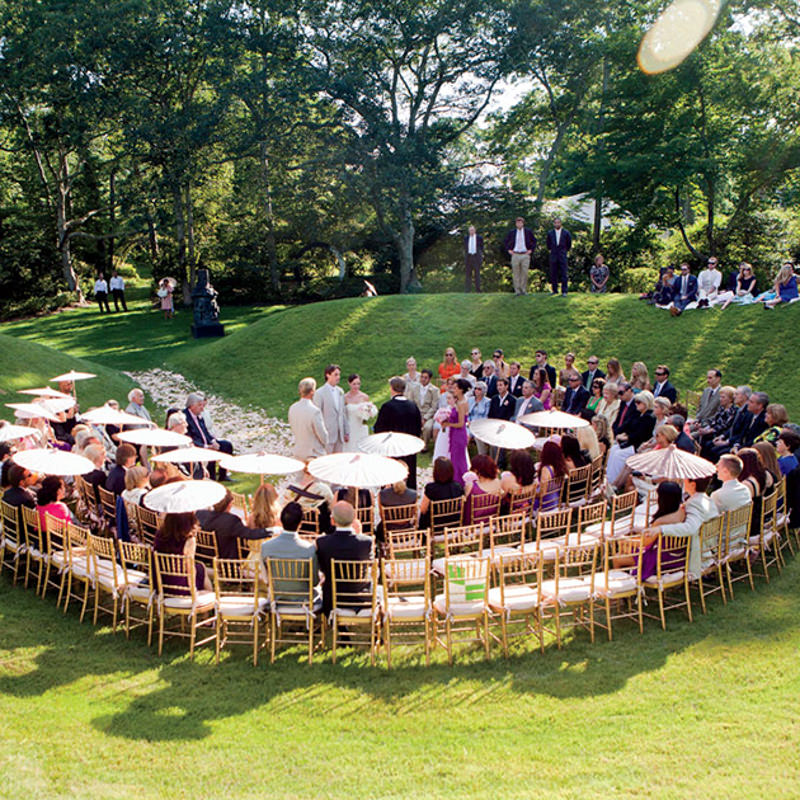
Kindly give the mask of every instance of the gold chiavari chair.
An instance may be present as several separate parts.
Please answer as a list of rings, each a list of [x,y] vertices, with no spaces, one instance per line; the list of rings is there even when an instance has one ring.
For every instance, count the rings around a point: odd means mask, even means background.
[[[2,548],[0,552],[0,572],[4,566],[11,571],[14,585],[18,577],[20,561],[24,559],[26,546],[19,507],[12,506],[4,501],[0,501],[0,513],[2,521]]]
[[[506,552],[498,554],[498,586],[488,589],[488,603],[491,611],[499,616],[501,624],[501,642],[505,657],[508,658],[509,627],[521,623],[522,629],[513,635],[519,636],[536,635],[543,653],[543,634],[540,615],[540,590],[542,579],[542,560],[539,553],[533,552],[527,554]]]
[[[612,626],[614,620],[632,618],[637,620],[640,633],[643,633],[643,589],[640,581],[642,556],[645,550],[643,536],[626,536],[606,538],[602,545],[603,561],[603,570],[595,575],[595,592],[599,601],[605,604],[605,624],[596,621],[597,626],[606,628],[609,642],[613,639]]]
[[[58,590],[57,607],[60,607],[61,600],[66,582],[69,556],[67,538],[67,522],[46,513],[45,539],[46,547],[46,558],[44,566],[44,572],[42,593],[44,597],[48,587]]]
[[[755,533],[753,533],[753,522],[751,519],[751,533],[749,540],[751,561],[760,560],[766,582],[770,583],[769,566],[776,566],[779,574],[782,570],[781,551],[779,533],[776,525],[778,493],[777,489],[762,498],[761,508]]]
[[[585,532],[594,535],[601,535],[617,537],[632,534],[634,527],[634,515],[639,493],[634,491],[616,495],[612,498],[611,505],[610,519],[604,523],[595,523],[587,526]]]
[[[304,508],[301,522],[298,528],[298,533],[300,537],[306,540],[313,541],[321,534],[319,516],[319,509],[315,507]]]
[[[196,530],[196,547],[195,558],[206,566],[209,572],[213,570],[214,559],[219,557],[216,535],[212,531]]]
[[[228,643],[244,643],[252,645],[253,666],[257,665],[259,642],[260,621],[268,599],[259,595],[259,585],[249,560],[233,559],[222,559],[216,556],[213,560],[214,586],[216,602],[216,636],[215,659],[218,665],[221,649]]]
[[[138,504],[127,501],[123,501],[126,514],[128,520],[129,534],[134,541],[137,540],[143,543],[144,539],[140,531],[139,523],[138,510],[140,507]]]
[[[430,517],[430,533],[434,542],[441,541],[446,527],[452,527],[459,526],[462,521],[465,499],[463,495],[455,498],[442,500],[434,500],[430,501],[429,511]]]
[[[332,662],[336,663],[337,651],[341,627],[347,627],[348,640],[349,644],[360,644],[368,646],[370,651],[370,664],[374,664],[380,629],[380,607],[377,594],[378,582],[377,562],[373,560],[356,561],[331,559],[332,585],[332,608],[330,616],[332,627]]]
[[[530,518],[537,489],[536,484],[531,484],[530,486],[521,488],[519,491],[509,493],[508,502],[509,513],[514,514],[519,513],[523,513],[527,521]]]
[[[488,526],[490,520],[494,517],[499,515],[502,498],[502,495],[489,493],[481,494],[472,493],[466,498],[464,509],[464,522],[468,524],[484,524]]]
[[[591,483],[592,469],[591,463],[588,465],[576,468],[569,471],[566,482],[564,491],[565,501],[567,505],[573,508],[577,508],[587,503]]]
[[[152,549],[145,544],[120,541],[118,543],[120,564],[123,571],[125,586],[123,601],[126,638],[129,638],[131,629],[142,625],[147,625],[148,631],[147,644],[151,645],[155,594],[155,582],[152,567]],[[131,612],[134,605],[144,610],[144,616],[138,618]],[[131,625],[132,620],[135,624]]]
[[[443,577],[446,559],[458,556],[467,557],[480,557],[483,550],[484,537],[488,535],[489,526],[482,523],[472,525],[465,525],[445,529],[441,544],[443,548],[443,556],[432,560],[432,571]]]
[[[535,540],[523,544],[520,552],[527,553],[535,552],[540,553],[545,560],[554,560],[557,551],[565,542],[570,530],[573,512],[571,508],[546,512],[540,512],[536,518],[536,535]]]
[[[94,582],[94,599],[93,624],[97,624],[98,615],[100,610],[110,614],[112,618],[112,632],[116,633],[119,612],[123,599],[125,587],[125,574],[122,568],[117,562],[117,555],[114,539],[107,537],[90,534],[87,537],[87,551],[91,568],[91,572]],[[111,605],[102,605],[100,601],[102,596],[108,596]]]
[[[793,556],[795,552],[789,525],[790,517],[787,504],[786,489],[786,476],[783,476],[776,486],[777,497],[776,502],[776,528],[780,534],[782,550],[786,546]],[[800,527],[794,531],[797,543],[800,547]]]
[[[536,513],[547,513],[558,510],[562,505],[562,499],[564,487],[564,478],[552,476],[546,477],[540,481],[535,506]]]
[[[502,516],[494,517],[490,520],[488,533],[489,541],[489,546],[481,551],[481,557],[489,557],[491,567],[497,567],[501,555],[519,553],[524,546],[527,526],[526,519],[524,512],[518,512]]]
[[[697,578],[697,585],[700,597],[702,613],[707,614],[705,598],[718,590],[721,594],[723,604],[727,603],[723,571],[724,531],[724,516],[720,515],[704,522],[701,526],[698,536],[701,550],[701,570]],[[715,577],[716,585],[707,589]]]
[[[604,458],[601,454],[591,462],[591,476],[589,485],[588,498],[590,502],[602,496],[605,473]]]
[[[137,519],[141,541],[146,544],[152,547],[159,528],[161,524],[162,518],[160,514],[142,506],[137,506]]]
[[[688,564],[691,541],[689,537],[670,536],[660,533],[657,539],[657,572],[641,582],[645,592],[652,590],[658,594],[659,612],[662,629],[666,629],[665,611],[685,606],[689,620],[693,621],[689,580],[689,571]],[[672,599],[668,596],[673,590],[677,590],[678,596]]]
[[[599,541],[603,541],[605,530],[605,525],[607,509],[607,501],[603,499],[582,506],[577,509],[577,516],[575,517],[576,529],[576,545],[592,537]]]
[[[26,564],[24,585],[27,589],[29,579],[35,575],[36,583],[36,593],[40,594],[42,587],[42,581],[45,571],[45,566],[47,562],[46,543],[46,535],[42,528],[40,516],[37,509],[32,509],[26,506],[21,506],[20,508],[26,545]]]
[[[432,604],[430,582],[430,570],[428,560],[404,558],[383,561],[383,613],[384,643],[388,667],[391,668],[393,638],[405,644],[417,643],[421,635],[424,644],[426,664],[430,664]]]
[[[356,509],[356,515],[361,524],[361,532],[366,535],[374,536],[374,509],[372,505],[367,506],[361,506]]]
[[[381,520],[383,524],[384,538],[386,538],[387,531],[394,530],[413,530],[417,528],[418,518],[418,507],[416,503],[406,505],[390,506],[385,506],[381,503],[379,497],[379,512]]]
[[[93,585],[93,581],[87,547],[87,541],[90,531],[88,527],[67,523],[68,566],[67,584],[64,599],[64,613],[66,614],[69,606],[70,600],[74,599],[81,603],[80,621],[82,622],[88,605],[89,592]],[[82,594],[77,589],[73,590],[73,586],[82,587]]]
[[[412,560],[416,561],[426,568],[430,568],[431,546],[427,530],[391,530],[386,532],[386,547],[389,557],[383,561],[383,573],[385,578],[391,580],[391,563],[396,560]]]
[[[725,513],[723,522],[724,530],[722,559],[725,567],[730,597],[734,598],[733,583],[746,577],[749,579],[751,590],[754,590],[752,571],[749,559],[749,544],[752,510],[752,502],[740,508]],[[734,564],[744,564],[747,569],[734,578],[733,569]]]
[[[246,519],[251,511],[247,496],[245,494],[231,491],[233,499],[232,507],[237,510],[238,514],[244,519]]]
[[[106,490],[103,486],[98,486],[97,490],[99,502],[99,507],[102,512],[103,526],[107,529],[112,530],[116,528],[116,497],[113,492]]]

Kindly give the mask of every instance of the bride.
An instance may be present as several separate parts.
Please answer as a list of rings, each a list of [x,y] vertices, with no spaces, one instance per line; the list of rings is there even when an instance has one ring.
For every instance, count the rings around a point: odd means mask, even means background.
[[[344,444],[343,452],[359,452],[359,442],[369,434],[366,422],[377,414],[377,410],[367,394],[361,391],[361,380],[359,374],[351,374],[348,378],[350,389],[344,396],[345,400],[345,410],[349,425],[349,440]]]

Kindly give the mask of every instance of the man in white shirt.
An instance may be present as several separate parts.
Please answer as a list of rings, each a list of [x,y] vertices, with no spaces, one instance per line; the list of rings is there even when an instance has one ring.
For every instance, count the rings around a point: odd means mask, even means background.
[[[707,268],[698,275],[698,307],[708,307],[710,302],[716,298],[722,281],[722,274],[717,267],[718,263],[716,256],[708,259]]]
[[[94,285],[94,294],[102,314],[105,306],[105,312],[110,313],[110,307],[108,301],[108,285],[102,272],[97,275]]]
[[[115,305],[115,312],[118,312],[120,303],[121,303],[124,312],[128,312],[124,291],[125,287],[124,280],[118,273],[116,269],[113,269],[110,281],[110,289]]]
[[[465,291],[467,293],[471,292],[472,278],[474,274],[475,291],[480,294],[480,269],[483,259],[484,245],[483,236],[477,235],[475,227],[471,225],[468,229],[468,235],[464,238],[465,254],[465,268],[466,272]]]
[[[740,458],[732,454],[726,454],[721,456],[717,466],[717,475],[723,485],[711,494],[711,498],[720,513],[735,510],[751,502],[750,491],[738,479],[743,469],[743,464]]]
[[[298,385],[299,400],[291,405],[288,412],[288,419],[294,438],[293,455],[297,458],[305,461],[312,458],[325,455],[328,443],[328,434],[320,408],[312,401],[316,390],[316,380],[309,377],[301,380]]]
[[[343,390],[338,386],[341,375],[340,366],[331,363],[325,370],[325,384],[314,393],[313,402],[321,409],[323,418],[328,434],[328,440],[326,448],[327,453],[335,453],[342,452],[344,443],[349,440],[349,424],[346,413]]]
[[[422,437],[427,448],[432,437],[434,422],[434,418],[438,405],[440,394],[436,387],[431,382],[433,372],[429,369],[423,369],[420,373],[419,383],[408,386],[407,395],[419,408],[422,420]]]
[[[523,217],[518,217],[515,221],[515,228],[508,233],[504,241],[504,248],[509,254],[511,261],[513,286],[515,295],[527,295],[528,276],[532,254],[536,246],[536,240],[533,232],[525,227]]]

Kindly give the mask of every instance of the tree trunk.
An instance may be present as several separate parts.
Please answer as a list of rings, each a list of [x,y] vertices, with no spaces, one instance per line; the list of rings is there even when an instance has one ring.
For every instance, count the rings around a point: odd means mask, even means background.
[[[267,255],[271,288],[277,294],[280,290],[280,277],[278,268],[277,253],[270,175],[269,153],[266,140],[260,143],[260,156],[264,194],[264,205],[266,229],[266,237]]]
[[[195,243],[193,213],[193,204],[191,190],[191,181],[187,181],[185,189],[186,225],[187,244],[188,254],[189,280],[188,286],[185,284],[183,292],[185,305],[191,304],[191,290],[196,281],[196,264]]]
[[[175,223],[178,248],[177,260],[179,276],[185,288],[188,278],[186,252],[186,238],[184,209],[182,191],[179,183],[175,182],[172,186]]]
[[[110,229],[112,232],[107,241],[107,268],[109,276],[114,267],[114,255],[115,237],[113,233],[115,229],[115,222],[116,218],[115,207],[116,203],[115,198],[115,171],[112,169],[109,176],[109,217]]]
[[[70,292],[78,292],[78,303],[83,303],[84,299],[71,258],[70,239],[67,225],[69,186],[69,169],[66,157],[63,153],[60,157],[56,202],[57,247],[61,258],[63,276]]]
[[[595,256],[600,249],[600,244],[602,220],[602,208],[604,192],[604,183],[602,177],[598,182],[595,193],[595,200],[593,226],[593,251]],[[605,101],[608,85],[610,71],[608,58],[604,58],[603,63],[601,93],[597,135],[602,138],[604,130],[606,106]],[[604,149],[601,138],[599,152],[600,161],[604,161]]]
[[[715,183],[713,178],[707,178],[708,189],[707,202],[707,226],[706,235],[708,246],[708,251],[709,255],[716,255],[715,226]]]
[[[415,270],[413,249],[415,229],[411,213],[407,203],[403,203],[401,230],[395,233],[395,240],[400,262],[401,293],[405,293],[410,289],[420,287]]]
[[[149,200],[147,200],[145,210],[148,228],[148,241],[151,259],[154,268],[159,258],[159,248],[157,230],[154,217],[150,205]]]
[[[561,144],[565,134],[572,120],[573,115],[571,113],[568,118],[558,125],[555,138],[549,150],[541,171],[538,184],[536,204],[538,209],[541,206],[545,195],[546,187],[553,164],[560,150]]]

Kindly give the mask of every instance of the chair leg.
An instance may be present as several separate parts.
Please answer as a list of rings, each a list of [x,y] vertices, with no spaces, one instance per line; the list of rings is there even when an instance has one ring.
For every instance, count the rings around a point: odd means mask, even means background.
[[[659,606],[662,628],[664,630],[666,629],[663,596],[663,590],[659,588],[658,591]]]
[[[161,656],[163,647],[164,629],[164,619],[165,615],[162,609],[159,614],[159,634],[158,655]]]
[[[690,586],[688,580],[684,580],[685,593],[687,608],[687,613],[689,621],[693,623],[692,607],[691,603]]]
[[[452,664],[452,640],[451,621],[448,615],[446,622],[446,636],[448,657],[448,661],[451,666]]]
[[[193,660],[194,654],[194,650],[196,634],[196,629],[197,621],[196,614],[192,613],[190,620],[190,660]]]
[[[275,614],[270,614],[270,633],[271,631],[270,640],[270,663],[274,663],[275,657],[276,631],[276,618]]]
[[[335,664],[336,662],[337,649],[338,635],[338,617],[335,617],[333,622],[332,639],[332,663]]]
[[[85,579],[84,584],[84,595],[81,613],[80,616],[80,621],[82,624],[85,614],[86,610],[88,606],[89,592],[89,581]]]
[[[391,670],[391,649],[390,626],[388,615],[384,620],[384,643],[387,661],[387,668]]]
[[[216,623],[215,640],[215,662],[218,666],[219,660],[221,645],[222,631],[224,623],[219,616]]]
[[[705,597],[704,586],[702,576],[698,576],[698,587],[701,604],[701,607],[703,615],[707,615],[707,610],[706,606]]]
[[[488,659],[490,656],[490,642],[489,637],[488,616],[488,612],[484,609],[483,620],[483,638],[485,653],[485,657]]]
[[[256,618],[253,622],[253,666],[256,667],[258,658],[258,638],[259,626]]]
[[[508,656],[509,658],[508,643],[507,626],[506,615],[504,611],[501,611],[501,629],[502,641],[504,656],[507,660]]]
[[[148,636],[147,641],[148,647],[151,646],[152,640],[153,623],[154,611],[152,603],[148,607]]]

